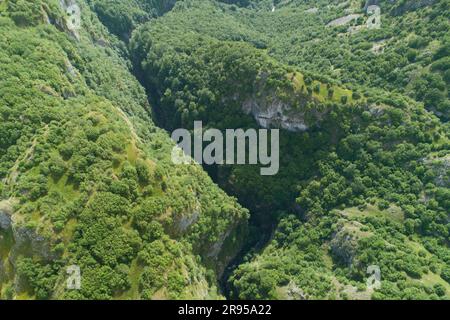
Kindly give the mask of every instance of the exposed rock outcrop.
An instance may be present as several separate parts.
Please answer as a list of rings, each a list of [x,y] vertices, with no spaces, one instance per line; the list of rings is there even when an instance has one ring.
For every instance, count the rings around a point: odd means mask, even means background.
[[[229,236],[231,234],[231,230],[227,230],[220,238],[219,240],[212,245],[208,253],[207,252],[207,256],[213,258],[217,258],[223,246],[225,241]]]
[[[361,14],[349,14],[349,15],[336,19],[328,23],[327,26],[342,26],[347,24],[351,22],[356,20],[362,16]]]
[[[276,98],[270,99],[258,99],[252,98],[247,100],[243,104],[243,109],[245,113],[253,115],[253,116],[259,125],[264,128],[279,128],[294,132],[302,132],[309,129],[310,125],[306,119],[306,114],[300,110],[295,110],[288,104]],[[314,112],[314,110],[310,110],[307,116],[320,120],[321,116],[318,112]]]
[[[61,21],[57,24],[65,30],[68,33],[72,35],[75,39],[80,40],[80,36],[79,31],[81,27],[81,10],[79,6],[75,0],[60,0],[60,6],[67,16],[67,17],[61,26]]]
[[[308,300],[308,298],[307,296],[301,288],[296,285],[292,280],[288,285],[286,289],[286,295],[287,300]]]
[[[425,158],[424,163],[432,169],[436,175],[434,182],[437,186],[442,187],[449,187],[450,185],[450,155],[447,155],[447,156],[439,158],[430,159],[426,159]]]
[[[50,241],[38,233],[35,229],[22,224],[19,220],[21,220],[18,215],[13,212],[13,200],[7,200],[0,202],[0,230],[5,234],[10,233],[12,236],[12,242],[9,254],[9,261],[14,264],[17,257],[22,253],[26,253],[31,256],[39,257],[39,259],[48,260],[56,259],[56,255],[51,250]]]
[[[196,209],[192,214],[181,217],[177,224],[177,228],[179,233],[184,233],[191,225],[195,224],[200,216],[200,209]]]
[[[49,241],[44,237],[40,235],[34,229],[24,226],[13,226],[13,231],[14,245],[11,251],[11,258],[13,261],[19,253],[24,251],[31,254],[32,256],[36,256],[43,260],[48,261],[52,260],[57,258],[55,254],[51,252],[51,247]]]
[[[360,223],[355,221],[343,221],[337,232],[334,233],[332,240],[330,244],[333,255],[340,260],[347,266],[350,267],[355,264],[356,257],[358,250],[358,243],[360,239],[366,237],[370,236],[370,233],[361,231],[361,228],[364,226]]]
[[[244,239],[247,235],[248,231],[247,227],[248,227],[247,223],[243,221],[237,221],[235,225],[232,226],[222,234],[216,242],[206,249],[206,258],[214,262],[214,268],[219,279],[222,276],[225,269],[236,256],[241,249]]]

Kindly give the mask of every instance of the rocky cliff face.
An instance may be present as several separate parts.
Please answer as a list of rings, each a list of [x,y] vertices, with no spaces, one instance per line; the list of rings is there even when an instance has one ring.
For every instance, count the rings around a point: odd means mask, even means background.
[[[268,88],[263,81],[255,86],[255,92],[249,97],[242,99],[242,109],[247,115],[252,115],[260,127],[268,129],[271,128],[278,128],[293,132],[302,132],[307,131],[310,127],[319,123],[326,111],[321,112],[315,107],[309,107],[317,102],[312,96],[308,96],[303,92],[289,88],[284,88],[286,96],[291,97],[288,99],[282,99],[277,89],[273,88]],[[263,79],[266,77],[262,76]]]
[[[254,117],[259,126],[266,128],[279,128],[294,132],[300,132],[308,130],[309,126],[305,119],[305,114],[301,112],[294,112],[289,104],[283,102],[276,98],[271,101],[254,99],[247,99],[243,104],[243,109],[245,113],[250,114]]]
[[[16,257],[21,253],[26,252],[31,255],[44,260],[51,260],[57,257],[52,253],[49,241],[44,236],[40,235],[38,231],[31,227],[22,224],[19,216],[14,214],[12,201],[11,200],[0,202],[0,233],[4,234],[11,233],[13,242],[9,252],[9,261],[14,262]]]
[[[10,259],[14,260],[21,252],[26,252],[45,261],[50,261],[56,259],[57,255],[52,252],[51,249],[50,241],[33,229],[25,226],[17,226],[13,225],[12,229],[13,233],[14,246],[12,247]]]

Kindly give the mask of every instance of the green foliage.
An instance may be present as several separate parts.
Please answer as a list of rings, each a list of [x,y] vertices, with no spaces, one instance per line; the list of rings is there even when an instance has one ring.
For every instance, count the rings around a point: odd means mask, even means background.
[[[360,11],[352,0],[339,7],[327,0],[309,1],[186,0],[182,1],[100,0],[80,1],[84,25],[77,36],[67,31],[59,1],[10,0],[0,6],[0,199],[13,199],[15,220],[30,236],[16,249],[11,230],[3,240],[0,258],[18,252],[15,271],[0,280],[0,298],[16,298],[23,294],[40,299],[172,299],[217,297],[217,278],[246,241],[246,253],[240,265],[228,275],[229,297],[240,299],[448,299],[450,279],[448,161],[449,145],[448,109],[449,56],[448,21],[446,14],[448,0],[439,0],[431,7],[410,9],[402,3],[382,2],[382,29],[348,33],[348,26],[332,27],[325,24],[346,14],[344,10]],[[280,173],[274,177],[261,177],[257,166],[225,166],[207,169],[214,173],[218,184],[252,212],[250,234],[246,237],[247,210],[217,187],[199,166],[173,166],[170,157],[173,141],[152,122],[152,112],[165,129],[192,128],[193,120],[203,120],[206,126],[222,129],[258,127],[253,117],[242,110],[249,102],[269,106],[272,102],[284,104],[292,116],[303,118],[309,129],[304,132],[280,131]],[[82,290],[65,290],[66,266],[79,265],[82,272]],[[378,265],[382,273],[382,287],[374,292],[366,289],[367,266]],[[149,93],[149,98],[130,70],[134,71]]]
[[[144,280],[141,285],[138,280],[149,269],[137,262],[139,254],[151,244],[163,240],[171,254],[170,259],[183,255],[169,271],[162,298],[206,298],[210,293],[217,296],[216,276],[219,264],[226,264],[230,257],[209,256],[209,249],[225,234],[246,221],[247,212],[216,186],[198,166],[177,167],[172,164],[170,154],[173,144],[167,134],[155,126],[150,117],[148,100],[144,90],[129,71],[130,62],[124,59],[122,47],[99,23],[86,5],[82,2],[83,27],[77,37],[61,27],[64,17],[61,9],[51,1],[8,1],[7,15],[0,17],[0,75],[0,173],[2,199],[18,201],[13,213],[18,217],[16,230],[26,230],[24,243],[7,245],[5,255],[13,251],[25,259],[10,255],[11,262],[17,260],[17,269],[0,280],[0,298],[16,298],[24,295],[41,299],[87,299],[148,298],[148,292],[156,292],[160,287]],[[70,265],[79,265],[82,276],[82,290],[66,290],[66,268]],[[185,228],[175,227],[193,215],[197,216]],[[105,47],[93,45],[100,37],[109,44]],[[20,288],[9,285],[23,278],[24,285]],[[165,2],[156,1],[158,10],[165,8]],[[206,282],[206,269],[215,275]],[[229,253],[235,254],[239,247],[237,242]],[[145,221],[135,221],[139,215],[145,215]],[[189,278],[184,277],[186,270],[191,274]],[[200,285],[206,289],[196,291]],[[20,236],[13,232],[13,239]],[[47,22],[46,14],[51,16]]]
[[[127,40],[133,30],[140,24],[163,14],[171,9],[177,0],[152,0],[148,1],[140,0],[88,0],[88,2],[96,13],[104,25],[108,27],[109,31],[125,40]]]
[[[385,28],[377,31],[364,31],[348,37],[337,37],[338,32],[322,25],[318,15],[330,20],[342,14],[341,8],[333,13],[324,7],[325,0],[317,4],[320,14],[303,15],[304,20],[297,17],[310,6],[295,0],[273,12],[262,3],[246,3],[246,9],[204,1],[185,1],[157,21],[143,25],[135,32],[130,47],[134,60],[143,75],[145,85],[156,100],[156,110],[165,128],[172,129],[180,126],[191,128],[194,120],[203,120],[208,126],[221,128],[256,127],[256,123],[241,111],[244,104],[250,100],[279,98],[299,114],[322,110],[321,122],[313,119],[307,122],[312,128],[306,133],[280,132],[280,173],[274,177],[261,177],[254,166],[230,166],[219,169],[219,183],[251,210],[254,229],[250,242],[271,224],[276,224],[279,237],[296,234],[282,245],[273,239],[260,255],[250,254],[230,277],[231,296],[235,298],[264,299],[286,298],[293,289],[313,298],[359,298],[344,291],[350,286],[364,287],[367,266],[377,264],[382,267],[387,283],[373,298],[429,298],[438,296],[432,286],[424,280],[429,272],[429,255],[419,257],[412,247],[426,245],[431,238],[435,240],[425,248],[434,256],[433,264],[437,267],[448,264],[448,223],[446,216],[449,206],[440,196],[428,159],[434,154],[448,155],[448,133],[445,125],[405,95],[411,93],[400,89],[409,73],[431,64],[422,55],[422,49],[435,38],[411,40],[411,51],[403,43],[387,48],[381,56],[371,52],[372,45],[383,39],[395,37],[394,28],[403,26],[388,17]],[[359,263],[353,267],[342,265],[339,256],[326,252],[334,240],[339,217],[332,213],[338,208],[359,207],[363,213],[369,210],[368,203],[377,204],[379,211],[384,212],[399,207],[404,214],[405,227],[386,219],[359,219],[358,235],[364,236],[355,242],[355,258]],[[421,91],[426,105],[430,107],[444,101],[445,86],[438,70],[445,69],[445,62],[438,62],[433,69],[437,72],[424,72],[426,80],[436,89]],[[284,212],[294,212],[308,222],[306,226],[295,224],[286,230],[277,219]],[[339,82],[336,78],[356,89],[346,94]],[[299,69],[307,69],[322,74],[300,73]],[[318,238],[314,241],[303,239],[303,234]],[[378,89],[397,90],[401,93],[388,93]],[[408,235],[414,245],[404,245]],[[393,249],[385,254],[386,241]],[[252,6],[265,8],[255,14]],[[416,87],[420,77],[408,85]],[[439,31],[431,36],[438,38],[443,34]],[[428,201],[422,201],[425,192]],[[291,30],[303,30],[294,34]]]
[[[37,299],[43,300],[51,298],[52,293],[57,280],[56,272],[61,268],[56,264],[42,264],[33,262],[32,259],[24,258],[19,261],[17,267],[17,273],[19,277],[23,277],[26,282],[33,288],[33,292]]]

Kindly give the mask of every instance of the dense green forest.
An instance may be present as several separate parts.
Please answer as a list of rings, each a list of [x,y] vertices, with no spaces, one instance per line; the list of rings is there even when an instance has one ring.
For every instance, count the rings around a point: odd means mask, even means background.
[[[449,93],[450,69],[449,0],[411,1],[206,0],[7,0],[0,3],[0,196],[0,299],[178,299],[183,298],[288,299],[448,299],[450,295],[450,190]],[[167,132],[181,127],[191,129],[197,119],[209,128],[280,128],[280,172],[274,176],[260,176],[259,166],[235,165],[202,167],[198,165],[176,166],[170,160],[172,145]],[[81,290],[66,289],[66,267],[78,264],[83,274]],[[369,3],[381,7],[381,28],[367,27]],[[81,9],[81,29],[72,29],[65,11],[76,3]],[[381,288],[367,288],[368,267],[376,265],[381,269]]]
[[[143,75],[144,83],[156,101],[165,128],[190,127],[195,119],[201,119],[213,127],[252,127],[252,118],[239,112],[250,100],[269,109],[280,101],[289,107],[289,117],[301,116],[309,130],[303,133],[281,132],[281,170],[277,176],[270,178],[262,177],[251,167],[218,168],[220,185],[235,196],[252,212],[255,223],[254,237],[260,237],[260,229],[267,225],[278,224],[275,234],[267,247],[252,251],[244,258],[245,262],[232,273],[228,282],[231,297],[251,299],[270,298],[288,298],[295,292],[306,298],[356,298],[372,296],[364,288],[367,266],[377,264],[384,272],[383,287],[373,294],[372,298],[440,298],[449,286],[445,280],[448,269],[448,171],[440,178],[439,163],[448,163],[448,127],[424,109],[423,105],[389,86],[389,79],[373,86],[358,79],[343,79],[299,60],[289,61],[289,54],[281,51],[293,50],[280,35],[279,22],[301,9],[281,8],[280,12],[261,9],[261,14],[255,14],[254,10],[227,6],[209,1],[184,1],[168,14],[139,28],[133,35],[130,47],[134,60]],[[314,53],[319,59],[296,52],[295,57],[320,66],[328,51],[339,45],[324,41],[326,48]],[[371,71],[354,70],[371,78]],[[349,58],[347,62],[357,69],[356,60]],[[292,38],[293,27],[285,26]]]
[[[131,74],[129,63],[118,55],[124,51],[118,41],[110,36],[85,3],[82,8],[83,28],[76,37],[67,27],[63,10],[57,2],[16,0],[1,6],[0,29],[1,83],[0,87],[1,141],[0,176],[1,180],[0,277],[1,298],[71,299],[154,298],[213,298],[219,296],[216,277],[240,247],[241,237],[245,234],[247,211],[215,186],[199,166],[174,166],[170,159],[172,143],[167,134],[156,127],[150,118],[146,93]],[[66,290],[66,268],[71,265],[79,265],[83,275],[82,290]]]

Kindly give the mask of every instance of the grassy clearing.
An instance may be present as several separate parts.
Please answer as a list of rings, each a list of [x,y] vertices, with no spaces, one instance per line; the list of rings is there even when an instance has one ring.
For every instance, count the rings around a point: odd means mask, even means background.
[[[69,244],[72,238],[74,232],[77,225],[77,220],[73,218],[72,217],[66,224],[66,225],[61,234],[63,240],[65,244]]]
[[[8,0],[3,0],[5,1],[0,1],[0,12],[2,12],[6,11]]]
[[[127,159],[130,163],[134,165],[139,157],[140,150],[136,147],[135,143],[133,141],[133,143],[128,145],[126,149]]]
[[[293,85],[295,91],[300,91],[304,94],[307,94],[307,88],[310,87],[313,91],[312,97],[317,101],[321,103],[332,102],[341,103],[343,97],[347,97],[347,103],[354,103],[353,94],[351,90],[343,88],[339,86],[335,85],[330,86],[330,89],[333,90],[333,94],[330,98],[329,89],[326,83],[315,80],[309,85],[306,84],[303,74],[296,72],[298,73],[289,73],[287,76],[290,81],[292,81]],[[314,88],[320,88],[318,92]]]
[[[392,204],[388,209],[384,210],[379,210],[376,206],[372,205],[368,205],[367,208],[362,211],[358,207],[347,208],[340,213],[348,218],[353,219],[360,217],[370,217],[385,218],[390,220],[396,222],[400,223],[404,221],[404,215],[402,209]]]
[[[65,199],[69,201],[73,200],[79,196],[80,194],[68,180],[68,176],[64,175],[56,182],[52,180],[54,179],[49,179],[49,191],[54,190],[58,191],[63,195]]]
[[[439,283],[445,287],[447,293],[445,297],[450,298],[450,284],[448,283],[437,274],[433,273],[429,273],[424,275],[423,275],[421,279],[419,281],[428,286],[432,286]]]
[[[134,259],[131,264],[130,267],[129,279],[131,286],[131,288],[118,296],[117,299],[122,300],[130,300],[128,299],[135,300],[140,299],[139,288],[139,284],[140,276],[142,273],[144,269],[144,267],[139,264],[137,260],[138,259]]]

